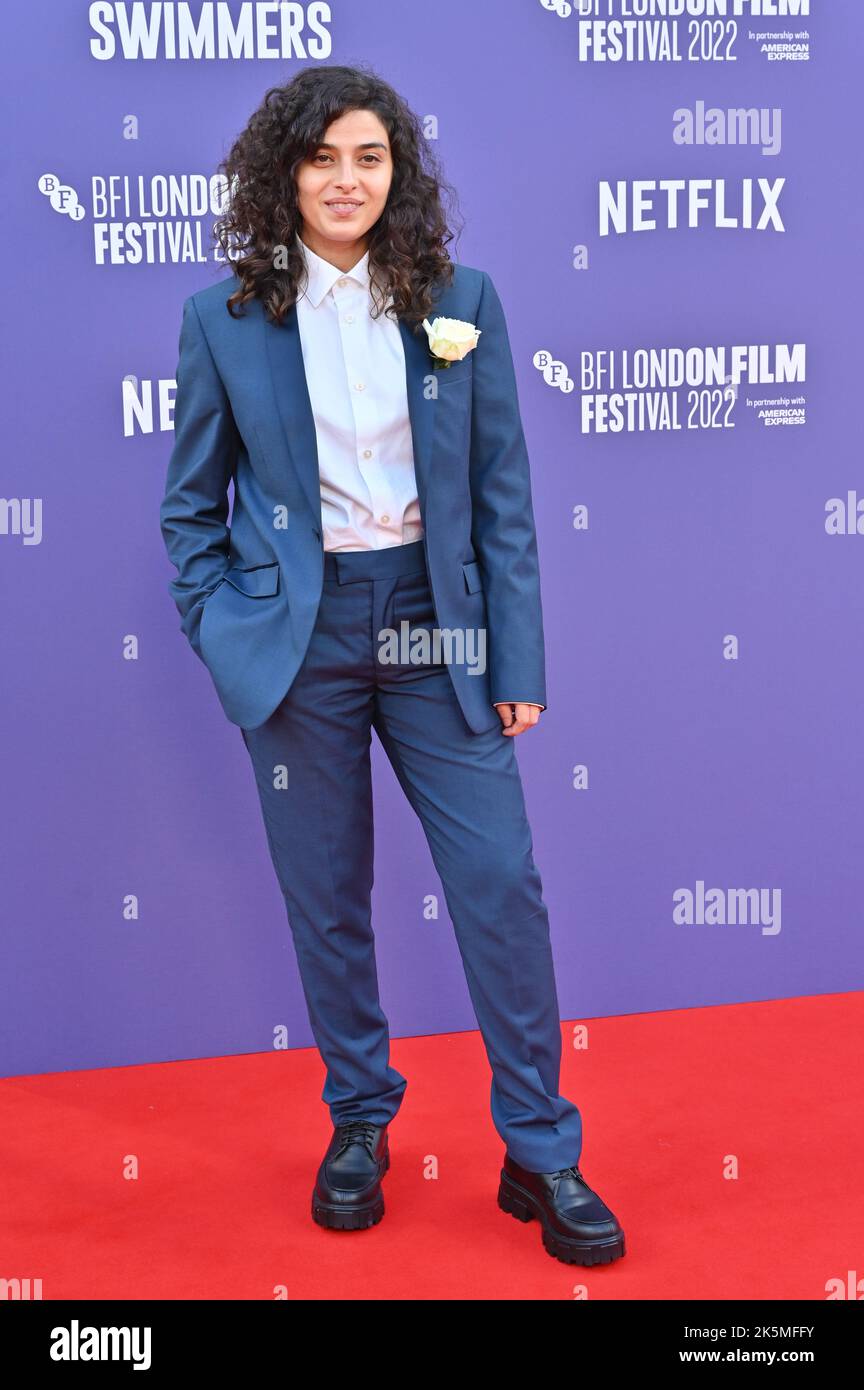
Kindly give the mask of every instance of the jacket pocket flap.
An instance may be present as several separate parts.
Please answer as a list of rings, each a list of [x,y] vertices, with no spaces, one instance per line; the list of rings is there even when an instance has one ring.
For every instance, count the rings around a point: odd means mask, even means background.
[[[277,561],[269,564],[250,568],[232,567],[224,574],[224,579],[236,589],[247,596],[252,597],[270,596],[276,594],[279,588],[279,565]]]
[[[467,589],[470,593],[482,591],[482,580],[480,572],[479,563],[476,561],[463,562],[463,572]]]

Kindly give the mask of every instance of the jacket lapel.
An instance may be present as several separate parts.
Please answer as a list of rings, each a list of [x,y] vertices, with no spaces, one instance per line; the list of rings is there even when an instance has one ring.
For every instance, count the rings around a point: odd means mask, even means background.
[[[316,521],[321,525],[319,466],[315,425],[303,360],[296,307],[292,305],[280,327],[270,322],[262,312],[260,322],[264,338],[264,352],[282,427],[286,454],[298,477]],[[432,475],[435,399],[424,397],[424,380],[433,370],[425,330],[415,334],[401,316],[398,321],[404,347],[407,399],[412,435],[415,469],[421,513],[425,516],[428,485]]]

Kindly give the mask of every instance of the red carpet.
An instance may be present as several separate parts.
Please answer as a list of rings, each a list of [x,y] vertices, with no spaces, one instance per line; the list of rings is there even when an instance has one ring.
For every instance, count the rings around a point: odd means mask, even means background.
[[[330,1232],[314,1226],[309,1211],[313,1179],[332,1129],[320,1098],[324,1070],[314,1050],[14,1078],[0,1082],[0,1234],[0,1278],[41,1278],[43,1299],[274,1299],[283,1285],[289,1299],[506,1299],[826,1299],[826,1281],[864,1275],[860,1045],[864,1007],[861,994],[846,994],[604,1019],[590,1022],[588,1051],[572,1050],[572,1025],[565,1022],[562,1091],[579,1105],[584,1123],[583,1174],[617,1214],[625,1230],[629,1253],[611,1266],[588,1270],[559,1263],[543,1251],[537,1222],[523,1225],[496,1208],[497,1180],[502,1148],[488,1112],[489,1071],[479,1033],[395,1040],[392,1061],[409,1080],[402,1109],[390,1131],[392,1166],[384,1182],[386,1213],[380,1225],[363,1232]],[[723,1177],[729,1154],[739,1162],[736,1181]],[[139,1166],[136,1181],[123,1175],[133,1161]]]

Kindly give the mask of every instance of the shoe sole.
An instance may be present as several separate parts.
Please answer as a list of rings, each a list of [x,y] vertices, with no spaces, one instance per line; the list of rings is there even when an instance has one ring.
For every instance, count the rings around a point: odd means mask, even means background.
[[[367,1229],[381,1221],[385,1212],[383,1194],[379,1193],[373,1202],[354,1206],[330,1204],[319,1201],[313,1193],[312,1202],[312,1216],[316,1224],[333,1230],[354,1230]],[[390,1166],[389,1148],[385,1155],[383,1178]]]
[[[611,1263],[626,1254],[624,1232],[617,1236],[594,1241],[582,1241],[565,1237],[550,1229],[539,1201],[530,1193],[517,1184],[502,1169],[498,1197],[498,1206],[505,1212],[524,1223],[536,1218],[541,1222],[543,1244],[548,1253],[562,1262],[590,1266]]]

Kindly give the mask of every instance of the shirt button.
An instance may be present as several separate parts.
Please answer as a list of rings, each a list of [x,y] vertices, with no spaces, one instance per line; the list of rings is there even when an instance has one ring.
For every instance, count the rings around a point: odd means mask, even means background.
[[[336,282],[339,287],[344,287],[348,284],[348,280],[345,278],[341,278]]]
[[[363,452],[363,457],[368,458],[372,457],[372,450],[367,448]]]
[[[389,515],[385,514],[380,517],[380,521],[384,524],[389,523],[390,519]]]
[[[355,390],[361,391],[365,389],[365,385],[363,382],[355,383]]]
[[[344,322],[349,324],[354,322],[354,314],[348,314],[344,316]]]

